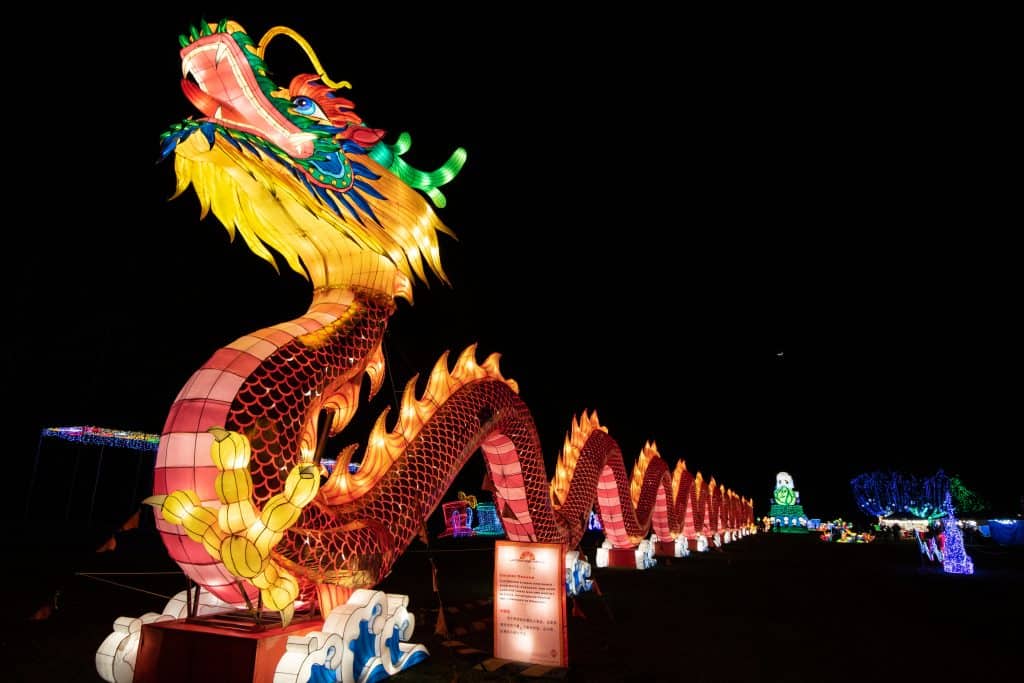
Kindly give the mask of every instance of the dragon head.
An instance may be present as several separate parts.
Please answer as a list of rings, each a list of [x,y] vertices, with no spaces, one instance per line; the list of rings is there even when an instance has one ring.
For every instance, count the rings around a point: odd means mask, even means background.
[[[417,190],[425,192],[438,207],[445,204],[439,187],[452,179],[466,160],[461,148],[438,170],[428,174],[413,168],[400,158],[410,144],[406,133],[392,146],[381,141],[385,132],[364,126],[351,101],[337,94],[347,83],[330,81],[308,43],[290,28],[274,27],[256,44],[238,23],[225,20],[217,24],[204,23],[180,38],[184,94],[202,115],[176,124],[161,136],[163,159],[174,153],[178,196],[192,184],[200,201],[203,216],[212,211],[233,237],[238,231],[252,251],[277,267],[270,249],[278,252],[292,269],[310,278],[315,287],[356,285],[405,294],[405,287],[393,285],[414,275],[426,280],[423,262],[443,281],[436,232],[450,233]],[[293,38],[307,53],[317,73],[296,75],[285,88],[270,79],[263,55],[271,39],[281,34]]]

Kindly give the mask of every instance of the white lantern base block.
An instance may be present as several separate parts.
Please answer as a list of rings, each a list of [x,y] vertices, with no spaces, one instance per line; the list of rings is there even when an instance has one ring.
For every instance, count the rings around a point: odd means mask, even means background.
[[[138,618],[120,617],[114,623],[114,631],[103,640],[95,656],[95,663],[99,676],[108,683],[133,683],[142,627],[148,624],[172,621],[184,618],[187,614],[187,591],[181,591],[169,600],[161,613],[149,612]],[[202,592],[196,614],[201,615],[209,614],[233,608],[230,604],[222,601],[211,593]]]
[[[269,624],[251,631],[217,625],[224,613],[239,612],[239,607],[225,603],[205,592],[201,594],[198,616],[223,614],[217,618],[186,620],[186,592],[181,592],[170,601],[162,614],[148,613],[137,619],[123,617],[114,622],[114,630],[102,643],[95,657],[97,672],[107,683],[159,683],[184,680],[216,680],[225,683],[271,679],[276,683],[297,683],[325,679],[356,683],[381,680],[408,668],[430,656],[425,646],[406,642],[413,632],[416,618],[407,611],[408,596],[363,589],[355,590],[346,603],[335,608],[322,623],[319,619],[295,622],[286,627]]]

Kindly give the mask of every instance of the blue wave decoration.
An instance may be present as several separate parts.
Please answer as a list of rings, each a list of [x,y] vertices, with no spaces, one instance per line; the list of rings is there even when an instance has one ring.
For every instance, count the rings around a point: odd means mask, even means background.
[[[354,680],[362,680],[361,675],[368,662],[377,656],[375,645],[376,641],[375,635],[370,629],[370,619],[365,619],[359,621],[359,635],[347,645],[354,655],[352,675]],[[380,611],[380,604],[374,606],[372,618],[376,617]]]

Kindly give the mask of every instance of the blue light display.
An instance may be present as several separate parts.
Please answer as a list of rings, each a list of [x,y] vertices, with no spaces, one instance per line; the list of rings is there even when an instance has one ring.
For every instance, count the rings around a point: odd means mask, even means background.
[[[869,515],[879,517],[887,517],[899,513],[908,513],[924,519],[934,519],[946,514],[942,504],[949,489],[949,481],[944,472],[940,469],[934,476],[925,478],[896,472],[876,472],[861,474],[851,480],[851,488],[858,506]]]
[[[945,542],[943,554],[943,572],[954,574],[974,574],[973,560],[966,553],[963,543],[962,533],[957,523],[950,493],[948,489],[945,496],[944,507],[946,515],[945,525]]]
[[[504,536],[504,530],[497,513],[496,508],[494,503],[486,503],[482,502],[477,504],[476,509],[477,525],[473,529],[474,534],[480,536]]]

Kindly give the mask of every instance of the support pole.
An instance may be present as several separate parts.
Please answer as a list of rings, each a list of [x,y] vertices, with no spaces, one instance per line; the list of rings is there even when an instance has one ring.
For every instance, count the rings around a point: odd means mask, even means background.
[[[41,448],[43,441],[43,433],[41,430],[38,442],[31,475],[26,496],[25,521],[29,518],[31,504],[40,458]]]
[[[98,460],[90,504],[88,519],[88,525],[91,529],[97,490],[102,470],[105,445],[101,445]]]
[[[81,446],[76,447],[75,461],[72,476],[66,507],[65,516],[65,521],[70,520],[70,513],[76,485],[81,453]]]

